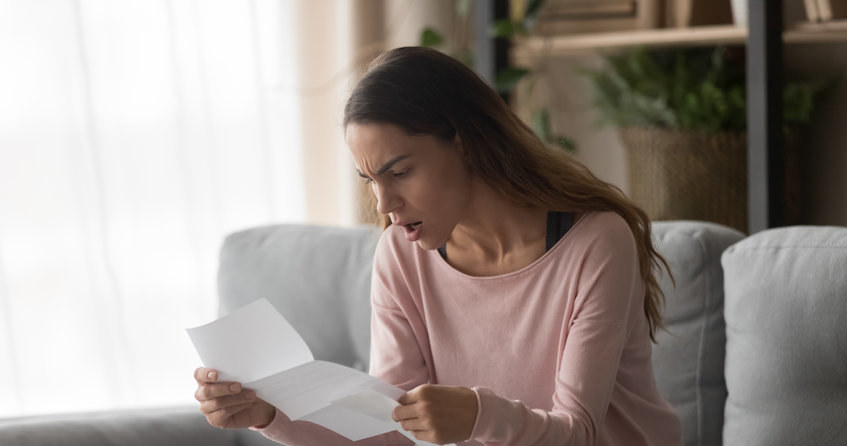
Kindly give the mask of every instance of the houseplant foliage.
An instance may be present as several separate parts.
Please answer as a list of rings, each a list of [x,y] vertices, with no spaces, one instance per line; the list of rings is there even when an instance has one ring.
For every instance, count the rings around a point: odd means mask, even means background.
[[[747,227],[747,137],[746,84],[743,53],[719,47],[654,51],[638,49],[605,57],[605,68],[600,70],[583,70],[593,85],[595,101],[603,123],[620,127],[621,138],[627,149],[631,198],[644,208],[650,217],[657,220],[692,219],[718,222],[745,231]],[[799,162],[795,141],[799,129],[810,122],[816,99],[825,84],[820,81],[786,83],[783,92],[783,117],[786,136],[788,223],[796,223],[799,215],[798,184]]]
[[[643,126],[709,132],[742,132],[746,130],[746,85],[743,54],[731,51],[724,47],[679,49],[660,51],[648,51],[643,48],[604,57],[606,69],[582,71],[590,78],[594,89],[595,101],[604,123],[622,127]],[[811,122],[815,100],[824,85],[822,81],[804,82],[794,81],[786,84],[783,91],[783,118],[786,131],[795,130]]]

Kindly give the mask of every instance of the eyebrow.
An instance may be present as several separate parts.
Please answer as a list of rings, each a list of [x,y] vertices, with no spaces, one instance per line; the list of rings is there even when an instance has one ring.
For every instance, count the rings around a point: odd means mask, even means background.
[[[379,176],[383,174],[391,168],[395,164],[409,157],[411,155],[401,155],[392,159],[376,170],[375,175]],[[364,174],[357,168],[356,168],[358,175],[364,178],[370,178]]]

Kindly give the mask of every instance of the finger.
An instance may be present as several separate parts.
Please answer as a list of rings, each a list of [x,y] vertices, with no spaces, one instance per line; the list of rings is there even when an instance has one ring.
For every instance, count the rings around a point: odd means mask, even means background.
[[[400,424],[403,428],[405,430],[413,433],[417,432],[419,433],[430,429],[431,427],[427,425],[424,420],[419,418],[410,419],[401,421]]]
[[[236,394],[242,391],[242,387],[240,383],[230,382],[224,382],[226,383],[204,384],[199,385],[197,390],[195,393],[195,398],[200,402],[224,396]]]
[[[247,403],[223,408],[206,415],[207,422],[213,426],[220,428],[228,428],[232,423],[232,418],[239,413],[249,408],[251,403]]]
[[[408,392],[403,395],[397,400],[401,405],[407,405],[413,403],[414,401],[411,396],[409,392]]]
[[[415,403],[408,405],[403,405],[397,406],[393,409],[392,414],[393,419],[398,422],[404,420],[413,419],[419,417],[419,413],[418,408]]]
[[[199,383],[207,383],[216,382],[218,375],[217,371],[215,370],[203,367],[200,367],[195,370],[194,375],[195,380]]]
[[[428,385],[427,384],[423,384],[411,390],[400,397],[397,401],[402,404],[412,404],[420,399],[420,393],[425,390]]]
[[[203,401],[200,406],[200,410],[205,414],[210,414],[219,410],[235,406],[252,403],[256,398],[255,392],[251,390],[246,390],[234,395],[230,395]]]

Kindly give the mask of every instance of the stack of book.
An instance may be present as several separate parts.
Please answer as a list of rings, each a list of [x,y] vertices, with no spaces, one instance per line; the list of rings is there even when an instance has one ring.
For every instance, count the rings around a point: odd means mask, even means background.
[[[587,33],[596,33],[639,29],[670,28],[682,28],[695,26],[725,24],[732,22],[729,0],[547,0],[541,10],[533,32],[540,35],[553,35]]]
[[[805,8],[807,17],[810,22],[824,22],[843,19],[847,19],[847,0],[804,0]]]
[[[547,0],[543,6],[533,32],[542,35],[551,35],[604,32],[658,27],[660,18],[658,5],[661,0]]]
[[[664,26],[668,28],[686,28],[690,27],[714,25],[729,24],[733,22],[733,17],[730,5],[730,1],[724,0],[664,0],[665,14]]]

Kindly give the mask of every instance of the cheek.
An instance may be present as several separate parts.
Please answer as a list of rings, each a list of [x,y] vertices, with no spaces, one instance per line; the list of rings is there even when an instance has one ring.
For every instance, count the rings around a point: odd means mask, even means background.
[[[427,195],[428,202],[431,206],[439,210],[442,216],[452,221],[460,217],[469,204],[470,192],[470,183],[467,177],[459,172],[445,172],[445,175],[440,175],[433,192]]]
[[[450,170],[445,170],[450,177],[445,178],[442,184],[445,189],[449,189],[448,191],[457,201],[465,202],[468,198],[471,188],[471,177],[465,166],[458,162],[450,166]]]

